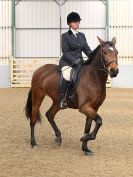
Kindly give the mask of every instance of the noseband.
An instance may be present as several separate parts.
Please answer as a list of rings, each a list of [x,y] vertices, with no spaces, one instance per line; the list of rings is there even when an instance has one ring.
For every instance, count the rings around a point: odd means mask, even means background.
[[[101,62],[103,66],[104,71],[108,74],[109,72],[108,68],[110,64],[115,63],[118,65],[118,61],[113,60],[108,63],[105,64],[104,55],[103,57],[103,52],[101,52]]]

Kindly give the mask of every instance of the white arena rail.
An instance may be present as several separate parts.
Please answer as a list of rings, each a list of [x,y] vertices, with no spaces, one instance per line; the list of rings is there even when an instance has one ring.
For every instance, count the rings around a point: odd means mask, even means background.
[[[58,64],[58,58],[46,58],[40,59],[34,58],[36,59],[31,58],[25,59],[24,58],[18,59],[19,58],[15,59],[12,58],[11,61],[11,87],[30,87],[31,85],[31,79],[34,71],[39,67],[49,63]],[[107,87],[111,87],[111,79],[109,78],[107,82]]]

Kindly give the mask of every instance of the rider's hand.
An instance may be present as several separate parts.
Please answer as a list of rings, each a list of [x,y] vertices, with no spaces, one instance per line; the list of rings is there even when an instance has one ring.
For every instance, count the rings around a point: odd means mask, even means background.
[[[74,63],[73,61],[73,66],[77,66],[81,64],[81,62],[80,57],[79,59],[75,59]]]

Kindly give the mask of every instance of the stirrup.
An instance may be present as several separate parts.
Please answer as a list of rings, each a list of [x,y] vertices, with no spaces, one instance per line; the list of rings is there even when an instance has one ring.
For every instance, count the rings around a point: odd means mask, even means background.
[[[60,108],[63,109],[67,109],[67,103],[65,99],[61,100],[60,104]]]

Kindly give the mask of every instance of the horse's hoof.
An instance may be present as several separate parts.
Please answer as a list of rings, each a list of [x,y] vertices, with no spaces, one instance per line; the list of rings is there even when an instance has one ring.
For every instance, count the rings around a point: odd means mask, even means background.
[[[56,142],[57,147],[58,146],[61,146],[61,142]]]
[[[82,147],[82,151],[84,151],[86,153],[94,153],[89,149],[87,148],[89,147]]]
[[[31,147],[35,149],[36,147],[37,149],[37,144],[35,143],[31,143]]]
[[[31,148],[35,149],[39,146],[36,145]]]
[[[60,138],[56,138],[55,141],[57,146],[61,146],[61,144],[62,140]]]
[[[37,147],[37,145],[32,145],[32,147],[31,145],[32,149],[36,149]]]
[[[93,152],[89,150],[89,151],[84,152],[84,155],[89,156],[94,156]]]

